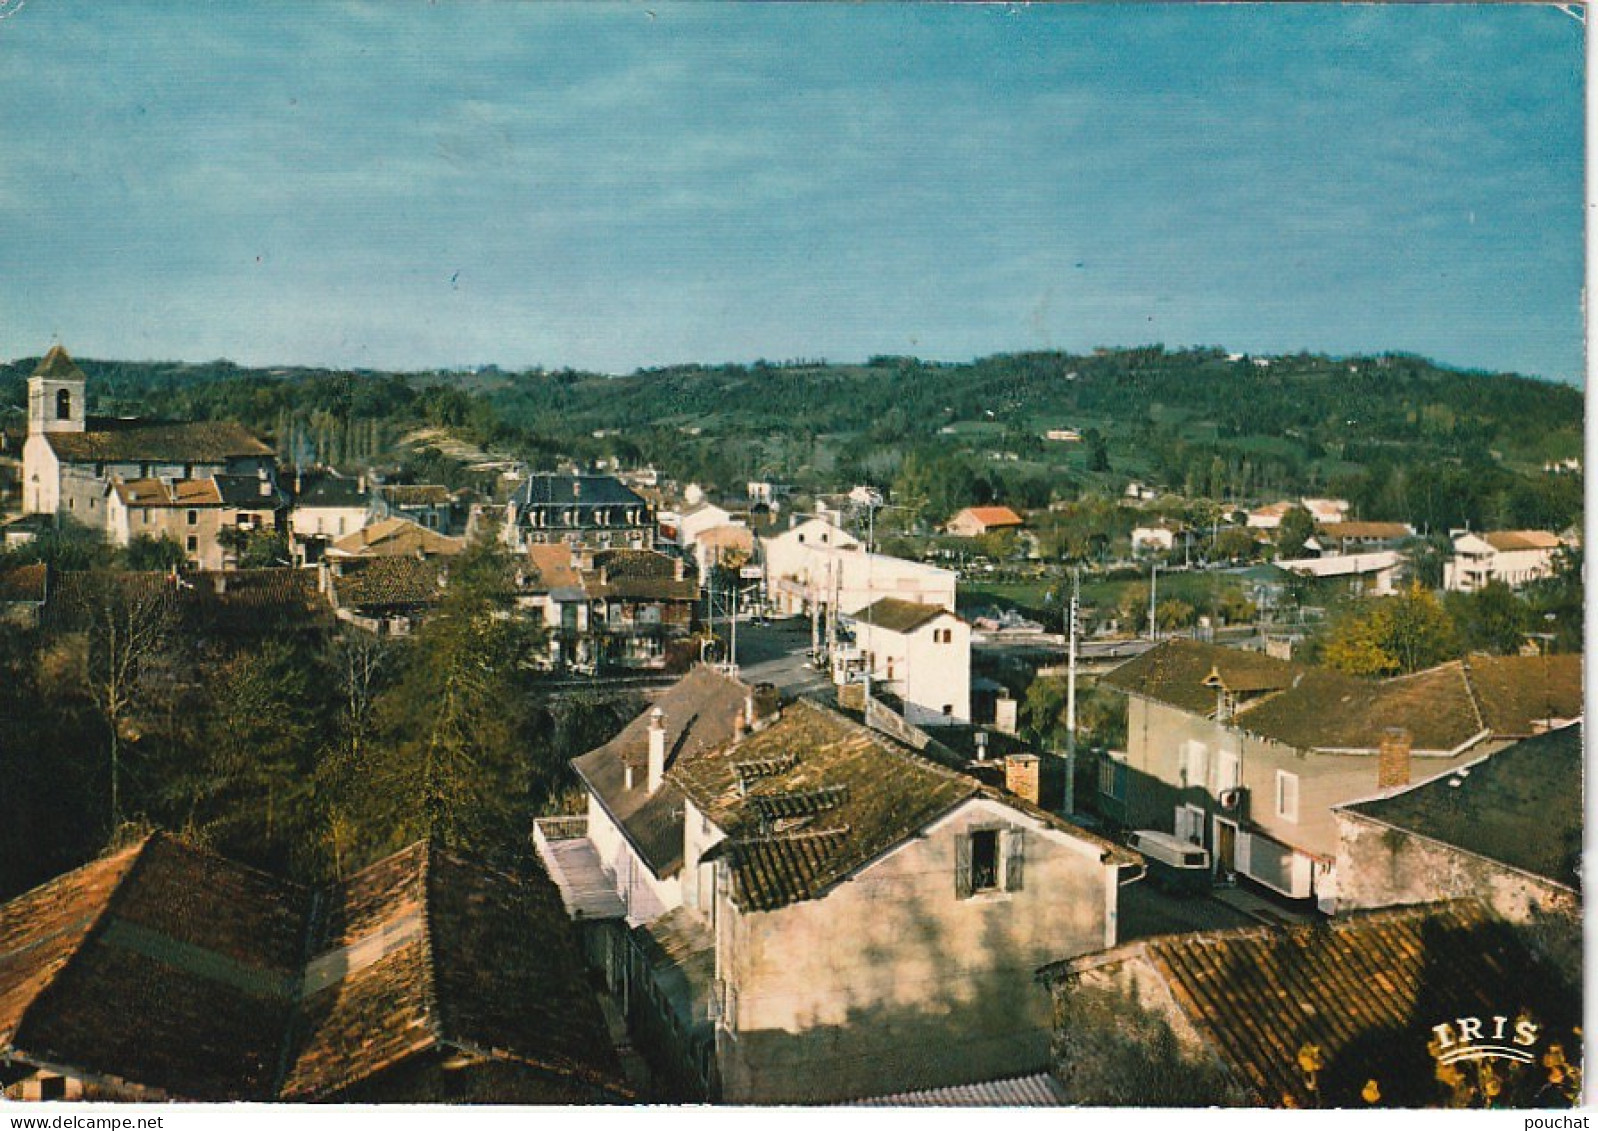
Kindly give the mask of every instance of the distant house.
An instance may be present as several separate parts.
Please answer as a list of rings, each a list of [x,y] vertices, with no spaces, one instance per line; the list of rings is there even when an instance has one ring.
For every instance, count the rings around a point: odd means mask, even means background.
[[[1179,539],[1187,533],[1186,528],[1179,523],[1168,521],[1161,521],[1150,525],[1142,525],[1134,528],[1131,533],[1131,547],[1134,554],[1155,552],[1160,553],[1168,553],[1174,549]]]
[[[1079,429],[1062,427],[1048,429],[1044,435],[1044,439],[1051,442],[1081,442],[1083,438]]]
[[[25,512],[64,515],[95,530],[106,530],[105,506],[108,489],[115,481],[204,481],[219,474],[275,480],[276,461],[272,449],[237,424],[224,422],[172,423],[89,417],[86,413],[86,376],[59,345],[47,352],[28,382],[28,436],[23,449],[23,506]]]
[[[676,526],[679,542],[684,546],[690,546],[704,531],[734,523],[738,519],[735,513],[709,501],[702,501],[679,512]]]
[[[1350,505],[1347,500],[1337,499],[1303,498],[1301,502],[1302,507],[1307,510],[1318,525],[1342,523],[1346,521]]]
[[[656,535],[654,510],[644,498],[615,478],[607,475],[539,473],[531,475],[515,489],[507,507],[503,539],[512,549],[521,551],[531,544],[563,543],[595,549],[652,549]]]
[[[1468,592],[1478,590],[1494,580],[1516,589],[1538,579],[1553,575],[1554,556],[1562,546],[1558,536],[1544,531],[1525,530],[1455,534],[1453,541],[1453,558],[1444,566],[1444,588],[1450,590]]]
[[[301,563],[316,564],[329,543],[358,531],[367,525],[370,503],[365,476],[347,477],[330,471],[318,472],[295,473],[293,499],[289,522],[295,556]]]
[[[699,531],[692,544],[692,555],[700,577],[706,577],[713,568],[724,565],[728,566],[752,564],[756,541],[754,533],[749,527],[739,524],[728,524]]]
[[[1463,900],[1356,914],[1314,926],[1240,928],[1160,936],[1051,964],[1039,973],[1053,993],[1056,1019],[1053,1071],[1069,1104],[1103,1106],[1324,1108],[1439,1107],[1449,1098],[1431,1050],[1444,1024],[1457,1043],[1461,1018],[1479,1018],[1490,1038],[1496,1014],[1510,1026],[1524,1011],[1536,1021],[1525,1046],[1512,1045],[1519,1032],[1498,1043],[1524,1051],[1535,1065],[1556,1043],[1568,1050],[1580,1045],[1580,974],[1539,957],[1523,936],[1475,901]],[[1522,1078],[1526,1090],[1502,1097],[1507,1106],[1564,1106],[1568,1101],[1533,1097],[1548,1075],[1535,1067]]]
[[[1318,524],[1314,534],[1304,543],[1307,549],[1326,555],[1344,555],[1393,549],[1414,535],[1414,529],[1407,524],[1390,522],[1331,522]]]
[[[946,523],[947,533],[963,537],[973,537],[999,531],[1020,529],[1024,524],[1023,518],[1010,508],[1003,506],[965,507]]]
[[[1246,525],[1253,529],[1272,530],[1279,528],[1284,516],[1296,506],[1291,501],[1280,501],[1256,508],[1247,512]]]
[[[1044,961],[1113,944],[1120,873],[1138,858],[1021,800],[921,759],[897,742],[807,700],[779,708],[771,695],[699,667],[606,745],[573,762],[589,796],[587,817],[540,820],[534,839],[612,992],[621,993],[635,1039],[682,1095],[734,1103],[821,1103],[999,1079],[1037,1071],[1048,1062],[1049,1009],[1030,976]]]
[[[1392,549],[1357,553],[1332,553],[1314,557],[1276,560],[1275,566],[1292,573],[1321,580],[1332,579],[1346,582],[1351,592],[1366,596],[1385,596],[1397,592],[1404,561],[1400,553]]]
[[[447,557],[462,553],[466,547],[465,539],[446,536],[427,529],[407,519],[397,517],[381,520],[334,541],[325,548],[324,557],[330,561],[351,559],[404,556],[409,557]]]
[[[1469,658],[1410,675],[1378,681],[1217,646],[1173,639],[1106,674],[1099,684],[1128,695],[1128,748],[1124,760],[1107,760],[1101,767],[1099,807],[1122,825],[1166,831],[1208,847],[1218,872],[1240,874],[1293,899],[1315,899],[1324,911],[1338,906],[1336,805],[1454,771],[1511,742],[1560,725],[1582,713],[1581,656]]]
[[[597,660],[617,666],[658,668],[669,665],[672,644],[686,640],[694,629],[699,591],[698,581],[682,560],[654,550],[613,550],[597,552],[579,562],[579,574],[588,605],[587,619]]]
[[[440,484],[377,484],[370,494],[368,522],[374,523],[394,517],[407,519],[429,530],[448,535],[456,533],[458,524],[453,521],[452,500],[448,488]]]
[[[1368,908],[1460,897],[1480,898],[1506,919],[1520,921],[1551,911],[1580,914],[1583,831],[1582,783],[1584,765],[1581,724],[1574,724],[1516,743],[1450,773],[1397,792],[1337,806],[1340,909]]]
[[[442,601],[445,569],[444,559],[397,555],[343,560],[329,559],[320,566],[320,585],[337,617],[377,635],[407,635]]]
[[[955,609],[956,575],[951,570],[865,551],[862,542],[838,526],[811,518],[773,536],[760,538],[760,555],[764,566],[767,597],[781,614],[852,615],[883,596]]]
[[[14,1099],[409,1102],[476,1099],[521,1103],[619,1102],[631,1098],[556,891],[542,873],[512,875],[460,854],[420,843],[314,892],[157,833],[0,905],[0,1059],[10,1066],[4,1093]]]
[[[909,602],[883,597],[855,614],[852,619],[856,650],[865,669],[870,671],[874,688],[895,695],[904,703],[904,717],[913,726],[962,726],[971,723],[971,697],[970,626],[963,618],[940,606]]]
[[[544,629],[548,650],[548,664],[551,668],[590,667],[596,662],[590,629],[588,597],[571,548],[563,543],[528,545],[524,561],[518,572],[517,605],[528,612]]]

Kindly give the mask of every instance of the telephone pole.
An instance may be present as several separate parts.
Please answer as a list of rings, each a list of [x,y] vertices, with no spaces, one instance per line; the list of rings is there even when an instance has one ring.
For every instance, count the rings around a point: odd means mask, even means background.
[[[1077,737],[1076,704],[1077,644],[1080,595],[1080,570],[1073,567],[1072,587],[1067,626],[1068,644],[1067,702],[1066,711],[1067,744],[1063,806],[1064,812],[1068,815],[1074,812],[1074,787]]]

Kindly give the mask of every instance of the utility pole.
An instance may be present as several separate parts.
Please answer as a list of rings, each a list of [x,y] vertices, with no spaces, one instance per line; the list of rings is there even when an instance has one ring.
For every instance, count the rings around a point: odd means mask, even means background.
[[[1076,712],[1076,686],[1077,644],[1080,591],[1080,570],[1073,567],[1072,588],[1067,625],[1068,639],[1068,668],[1066,716],[1067,744],[1063,806],[1064,812],[1068,815],[1074,813],[1074,783],[1076,764],[1077,727]]]
[[[1158,563],[1156,559],[1151,564],[1150,598],[1149,607],[1149,635],[1151,640],[1157,641],[1156,597],[1157,593],[1157,573]]]

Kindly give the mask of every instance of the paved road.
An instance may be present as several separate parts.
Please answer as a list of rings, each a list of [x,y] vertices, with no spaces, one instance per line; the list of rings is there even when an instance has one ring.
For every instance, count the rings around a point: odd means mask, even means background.
[[[737,647],[740,678],[752,683],[770,682],[786,697],[827,690],[831,686],[827,674],[811,667],[809,662],[811,638],[810,625],[808,618],[799,617],[758,625],[749,621],[740,621],[737,632]],[[725,624],[717,623],[717,635],[725,640],[727,636]]]
[[[1209,896],[1173,896],[1157,890],[1145,880],[1120,888],[1118,904],[1118,941],[1124,942],[1136,939],[1192,931],[1223,929],[1257,924],[1257,920],[1237,909]]]

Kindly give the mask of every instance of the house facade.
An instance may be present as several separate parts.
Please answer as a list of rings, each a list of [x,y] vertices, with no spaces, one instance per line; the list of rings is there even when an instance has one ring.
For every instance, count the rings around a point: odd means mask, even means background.
[[[1030,983],[1031,972],[1052,958],[1099,948],[1115,937],[1119,880],[1136,857],[1015,797],[925,761],[887,737],[806,700],[779,707],[770,694],[702,668],[695,670],[612,743],[574,763],[590,795],[585,827],[542,837],[540,847],[572,911],[598,940],[589,950],[624,997],[638,1037],[688,1095],[734,1103],[819,1103],[996,1079],[1038,1070],[1047,1060],[1048,1004]]]
[[[812,519],[800,522],[780,534],[759,540],[768,598],[782,615],[851,615],[883,596],[955,609],[956,575],[953,571],[866,551],[860,541],[832,523]]]
[[[641,495],[609,475],[537,473],[528,476],[514,491],[507,506],[502,538],[513,550],[521,551],[531,544],[563,543],[595,549],[624,549],[645,550],[653,548],[656,534],[654,509]]]
[[[1494,581],[1516,588],[1552,575],[1555,555],[1562,546],[1558,536],[1544,531],[1528,530],[1457,534],[1453,540],[1453,558],[1444,565],[1444,589],[1471,593]]]
[[[915,726],[962,726],[971,724],[970,624],[944,607],[882,598],[854,615],[855,652],[864,670],[870,670],[873,689],[895,695],[903,702],[906,721]]]
[[[1323,911],[1339,906],[1337,863],[1339,836],[1333,807],[1452,772],[1509,742],[1557,725],[1582,713],[1581,656],[1474,658],[1387,681],[1368,681],[1263,655],[1186,641],[1168,641],[1106,675],[1101,683],[1128,695],[1127,753],[1100,763],[1099,809],[1122,826],[1162,830],[1209,848],[1217,873],[1242,875],[1288,898],[1314,900]]]
[[[1551,912],[1580,915],[1581,888],[1583,747],[1581,724],[1573,724],[1511,745],[1444,776],[1386,796],[1336,806],[1341,910],[1372,908],[1450,898],[1479,898],[1507,921],[1524,922]]]

